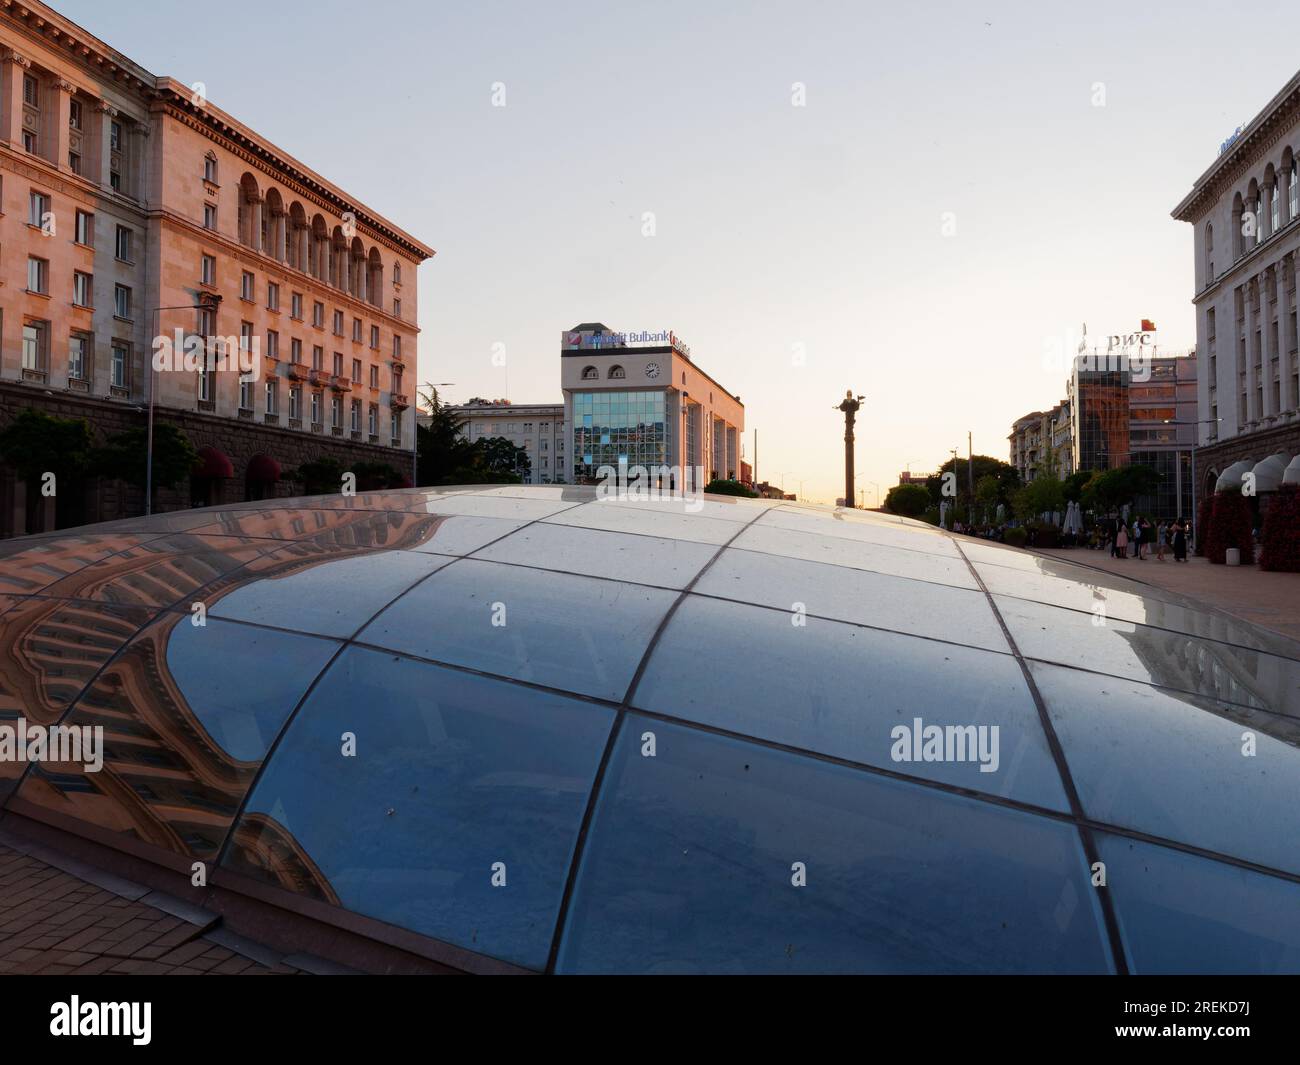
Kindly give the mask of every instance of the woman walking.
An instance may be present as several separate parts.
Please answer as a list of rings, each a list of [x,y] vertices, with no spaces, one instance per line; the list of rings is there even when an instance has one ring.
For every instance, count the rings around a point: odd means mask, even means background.
[[[1187,543],[1186,532],[1181,516],[1173,526],[1174,532],[1173,541],[1174,561],[1179,562],[1187,562]]]
[[[1127,556],[1128,540],[1127,526],[1121,521],[1118,525],[1115,540],[1115,556],[1122,559]]]
[[[1158,524],[1156,533],[1157,541],[1157,548],[1156,559],[1159,561],[1165,561],[1165,552],[1167,547],[1169,528],[1167,523],[1162,519]]]

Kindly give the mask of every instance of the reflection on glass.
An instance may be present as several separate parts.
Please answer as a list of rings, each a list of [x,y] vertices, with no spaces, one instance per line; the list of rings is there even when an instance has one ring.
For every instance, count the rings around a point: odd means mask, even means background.
[[[775,611],[690,596],[675,613],[656,646],[631,701],[637,707],[848,760],[1060,810],[1069,809],[1039,718],[1019,665],[1013,657],[813,618],[795,627],[790,611]],[[721,662],[745,662],[755,644],[765,648],[761,669],[682,669],[704,647]],[[928,757],[922,741],[931,725],[944,730],[945,760]],[[949,728],[953,738],[951,757],[946,752]],[[899,729],[906,729],[907,741],[900,747]]]
[[[1261,731],[1251,731],[1252,755],[1245,755],[1247,740],[1242,726],[1207,701],[1115,678],[1100,680],[1093,674],[1033,662],[1030,666],[1060,740],[1085,812],[1095,819],[1300,874],[1300,833],[1283,827],[1296,825],[1296,796],[1300,789],[1300,750]]]
[[[81,766],[44,764],[33,767],[17,794],[26,801],[182,855],[205,859],[215,856],[270,741],[337,646],[326,641],[208,620],[207,626],[195,627],[188,616],[172,615],[152,625],[102,672],[67,716],[65,724],[104,728],[104,765],[98,773],[86,773]]]
[[[156,538],[155,534],[122,533],[110,535],[66,534],[29,539],[18,539],[0,546],[0,593],[27,595],[38,593],[62,578],[110,555]]]
[[[1295,974],[1300,971],[1300,885],[1164,847],[1099,832],[1097,839],[1101,860],[1106,863],[1108,881],[1130,969],[1134,974],[1234,974],[1238,973]]]
[[[533,968],[544,967],[577,834],[613,718],[613,710],[360,648],[349,648],[335,663],[295,718],[250,801],[226,861],[232,868],[275,884],[471,950]],[[340,738],[346,731],[356,734],[355,757],[343,757]]]
[[[1097,901],[1076,830],[1049,819],[633,715],[624,723],[598,797],[556,965],[562,972],[745,973],[866,972],[1104,972],[1110,968]],[[641,756],[646,732],[655,735],[656,757]]]
[[[507,677],[617,701],[623,697],[649,640],[678,593],[642,586],[466,559],[456,562],[410,591],[379,616],[358,635],[358,641]]]

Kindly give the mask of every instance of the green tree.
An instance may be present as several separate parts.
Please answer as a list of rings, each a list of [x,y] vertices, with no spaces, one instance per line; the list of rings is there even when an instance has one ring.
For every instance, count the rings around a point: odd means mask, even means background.
[[[884,502],[884,509],[892,513],[913,517],[923,515],[930,504],[930,496],[926,488],[918,484],[901,484],[893,487],[887,492]]]
[[[120,479],[139,488],[145,488],[148,436],[146,427],[136,427],[110,436],[103,446],[93,449],[89,461],[90,472],[102,476]],[[191,475],[199,461],[198,453],[183,431],[168,422],[156,422],[153,431],[152,495],[160,487],[175,487]]]
[[[974,455],[969,462],[977,488],[976,495],[978,499],[978,484],[986,476],[993,476],[999,485],[995,503],[1010,504],[1021,483],[1016,468],[1007,463],[990,456]],[[946,461],[934,475],[927,479],[926,486],[932,501],[937,504],[944,498],[942,494],[943,474],[949,472],[955,473],[956,500],[964,504],[971,502],[968,489],[967,458],[960,457]]]
[[[704,492],[710,494],[757,498],[759,494],[749,489],[742,483],[734,479],[715,478],[705,486]]]
[[[1014,509],[1017,517],[1024,521],[1032,520],[1044,513],[1063,510],[1065,501],[1064,486],[1059,479],[1046,475],[1041,475],[1018,490],[1014,502]]]
[[[27,408],[20,411],[0,433],[0,456],[15,469],[19,477],[27,481],[38,481],[45,472],[53,472],[58,477],[78,475],[87,469],[93,445],[93,434],[86,419],[70,419],[55,417],[33,408]]]

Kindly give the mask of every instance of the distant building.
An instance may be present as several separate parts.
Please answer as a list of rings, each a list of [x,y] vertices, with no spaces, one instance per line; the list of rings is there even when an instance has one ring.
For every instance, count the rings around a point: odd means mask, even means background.
[[[567,436],[563,404],[518,404],[498,402],[451,406],[446,409],[463,423],[462,435],[471,442],[494,437],[505,438],[528,453],[532,470],[522,479],[525,484],[569,483],[567,475]]]
[[[571,482],[591,483],[602,466],[667,467],[700,471],[700,487],[715,478],[736,479],[741,471],[744,404],[692,360],[689,349],[672,333],[621,334],[598,322],[580,324],[562,334],[561,369],[565,421],[572,427]]]

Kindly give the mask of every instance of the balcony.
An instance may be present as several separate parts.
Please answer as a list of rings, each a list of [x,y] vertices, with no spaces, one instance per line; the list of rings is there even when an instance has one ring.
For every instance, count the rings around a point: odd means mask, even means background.
[[[323,370],[315,369],[310,370],[310,384],[314,387],[323,387],[329,383],[330,375]]]
[[[337,392],[350,392],[352,388],[352,383],[347,377],[341,376],[331,376],[329,384],[330,388]]]
[[[324,428],[323,423],[317,422],[313,422],[309,424],[311,433],[323,434],[323,430]]]
[[[312,371],[310,371],[300,363],[290,363],[287,368],[287,375],[291,380],[304,381],[311,380]]]
[[[407,395],[398,393],[392,393],[390,397],[390,406],[396,410],[403,410],[409,407],[409,400]]]

